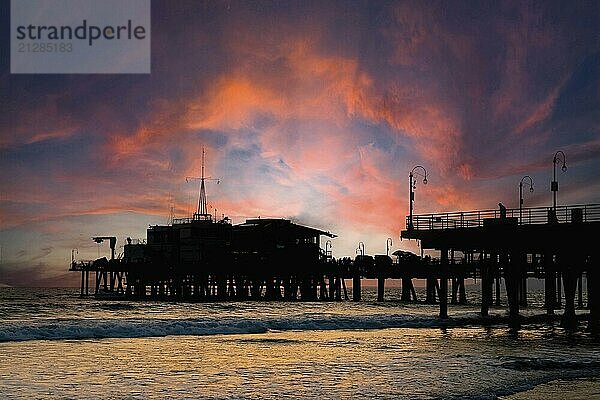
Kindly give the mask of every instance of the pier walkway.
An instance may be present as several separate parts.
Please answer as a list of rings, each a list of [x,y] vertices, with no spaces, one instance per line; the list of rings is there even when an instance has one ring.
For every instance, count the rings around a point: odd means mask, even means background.
[[[575,296],[578,286],[581,293],[582,275],[586,275],[590,319],[599,322],[598,286],[600,274],[596,266],[598,262],[598,239],[600,235],[600,204],[587,204],[556,207],[556,209],[544,207],[519,209],[480,210],[476,211],[415,215],[406,219],[406,229],[401,232],[402,238],[419,240],[422,248],[440,251],[440,317],[447,317],[447,280],[452,274],[452,257],[458,253],[468,260],[478,260],[478,274],[481,278],[483,295],[482,314],[486,315],[491,301],[493,280],[502,276],[506,284],[510,315],[516,320],[526,294],[526,282],[532,271],[545,281],[545,298],[547,313],[552,314],[556,308],[561,306],[561,291],[564,287],[564,321],[567,325],[575,320]]]

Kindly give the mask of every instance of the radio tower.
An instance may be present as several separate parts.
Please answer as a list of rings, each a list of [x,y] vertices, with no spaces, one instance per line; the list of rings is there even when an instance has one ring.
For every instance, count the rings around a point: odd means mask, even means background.
[[[218,184],[221,183],[219,179],[209,177],[205,177],[205,150],[203,146],[202,151],[201,177],[186,177],[186,182],[193,180],[200,180],[200,185],[198,205],[196,213],[194,215],[194,219],[211,219],[212,215],[208,213],[207,206],[207,202],[205,186],[205,181],[214,181]]]

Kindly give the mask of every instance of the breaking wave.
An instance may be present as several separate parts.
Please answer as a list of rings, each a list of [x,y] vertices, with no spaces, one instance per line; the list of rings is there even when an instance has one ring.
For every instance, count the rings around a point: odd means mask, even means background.
[[[596,370],[600,371],[600,361],[596,360],[570,360],[560,359],[538,358],[515,358],[501,363],[501,367],[519,371],[543,371],[566,370]]]
[[[464,326],[481,322],[477,316],[443,320],[434,318],[399,315],[386,316],[380,315],[346,316],[335,315],[331,316],[299,315],[282,318],[257,318],[239,317],[179,319],[66,319],[54,322],[45,321],[29,322],[6,322],[0,326],[0,342],[17,341],[108,338],[123,338],[156,337],[176,335],[198,335],[255,334],[270,331],[344,330],[356,330],[394,328],[430,328],[450,326]]]

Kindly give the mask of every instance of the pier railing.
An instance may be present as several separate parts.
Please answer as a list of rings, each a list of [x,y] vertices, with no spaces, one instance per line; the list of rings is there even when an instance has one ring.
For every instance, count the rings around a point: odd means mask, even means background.
[[[413,215],[411,224],[410,217],[406,217],[406,226],[408,230],[429,230],[482,227],[486,220],[498,220],[504,218],[519,225],[556,223],[589,222],[600,221],[600,204],[578,205],[558,206],[555,213],[553,207],[543,207],[506,209],[505,212],[498,209],[426,214]]]

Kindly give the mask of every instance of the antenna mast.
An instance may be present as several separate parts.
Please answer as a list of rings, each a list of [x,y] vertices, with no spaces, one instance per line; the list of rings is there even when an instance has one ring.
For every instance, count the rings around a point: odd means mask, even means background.
[[[208,177],[205,176],[205,149],[203,146],[202,150],[201,177],[186,177],[186,181],[188,182],[191,180],[200,180],[200,187],[198,203],[197,211],[194,215],[194,219],[211,219],[212,215],[207,212],[207,201],[205,185],[205,181],[214,181],[218,184],[221,183],[219,179]]]
[[[203,146],[202,151],[201,177],[200,179],[201,181],[200,189],[199,200],[197,211],[197,214],[205,216],[207,213],[207,204],[205,188],[205,178],[204,174],[205,168],[205,150]]]

